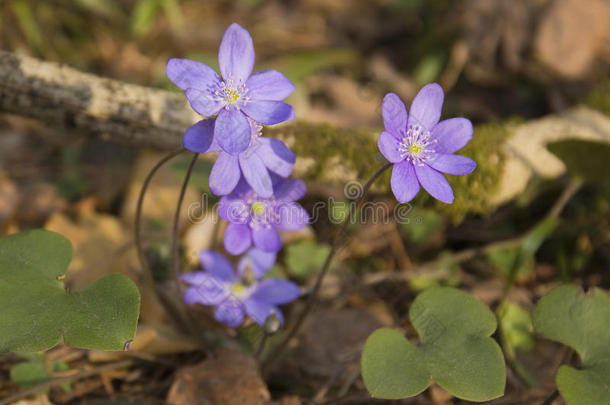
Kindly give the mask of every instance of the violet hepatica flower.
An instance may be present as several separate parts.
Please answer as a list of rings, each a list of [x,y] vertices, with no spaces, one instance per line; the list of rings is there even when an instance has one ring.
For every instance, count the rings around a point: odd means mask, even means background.
[[[306,189],[305,185],[301,180],[293,179],[279,179],[274,176],[273,196],[269,198],[262,197],[244,182],[240,182],[232,193],[221,198],[218,208],[219,216],[229,224],[224,234],[224,247],[230,254],[237,255],[243,253],[253,244],[257,249],[267,252],[276,252],[281,249],[282,243],[278,230],[285,231],[296,231],[305,227],[309,220],[309,216],[302,206],[295,202],[305,194]]]
[[[210,67],[200,62],[184,59],[171,58],[167,63],[166,72],[169,79],[183,90],[192,108],[201,115],[208,117],[218,114],[214,130],[219,144],[227,153],[236,154],[246,150],[250,141],[250,127],[247,117],[266,126],[294,119],[294,109],[282,101],[295,90],[295,86],[280,71],[268,70],[252,74],[255,56],[252,38],[248,32],[238,24],[234,23],[225,31],[219,50],[219,64],[222,78]]]
[[[391,188],[398,201],[402,203],[412,200],[420,189],[420,185],[433,197],[445,203],[452,203],[454,199],[453,191],[442,173],[454,175],[463,175],[471,173],[476,168],[476,163],[468,157],[453,154],[467,144],[472,137],[473,129],[471,122],[464,118],[452,118],[439,122],[444,96],[441,86],[435,83],[423,87],[413,100],[409,115],[404,104],[396,94],[390,93],[385,96],[382,105],[382,113],[385,129],[381,134],[378,141],[378,147],[387,160],[394,164],[391,179]]]
[[[296,158],[294,153],[288,149],[282,141],[261,136],[261,125],[249,120],[251,141],[247,149],[236,155],[229,154],[220,148],[213,131],[218,120],[212,119],[205,119],[188,128],[183,137],[183,144],[186,149],[199,153],[220,152],[212,169],[209,180],[210,190],[217,195],[226,195],[233,191],[242,177],[260,197],[271,198],[273,192],[271,172],[281,177],[287,177],[291,174]]]
[[[237,272],[229,261],[222,255],[212,250],[202,250],[199,255],[200,261],[204,271],[197,271],[183,274],[180,278],[191,285],[185,290],[184,301],[188,304],[200,303],[204,305],[215,306],[214,315],[216,320],[232,327],[240,326],[246,314],[260,325],[264,325],[266,319],[273,314],[283,323],[283,317],[278,305],[286,304],[296,299],[300,294],[300,290],[297,285],[287,280],[273,278],[260,280],[266,271],[270,269],[275,261],[275,254],[252,250],[248,252],[246,260],[250,260],[258,266],[263,266],[256,269],[253,264],[251,274],[249,262],[240,262],[240,268]]]

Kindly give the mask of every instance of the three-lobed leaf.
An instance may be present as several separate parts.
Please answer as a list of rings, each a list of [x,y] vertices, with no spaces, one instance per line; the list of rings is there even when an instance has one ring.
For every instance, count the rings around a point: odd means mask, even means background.
[[[291,275],[301,278],[306,278],[312,275],[321,268],[328,254],[330,247],[324,244],[320,244],[310,241],[304,241],[288,245],[286,249],[286,264]]]
[[[391,329],[379,329],[367,339],[362,356],[362,374],[366,389],[376,398],[397,399],[416,395],[426,389],[432,380],[457,397],[472,401],[485,401],[502,396],[506,377],[503,355],[497,343],[489,337],[495,330],[497,325],[494,314],[482,303],[470,295],[457,289],[445,287],[429,289],[418,296],[409,310],[410,318],[420,337],[421,344],[417,348],[398,332]]]
[[[97,281],[84,291],[70,294],[64,290],[62,279],[72,258],[72,247],[69,241],[59,234],[44,230],[33,230],[0,238],[0,305],[2,312],[0,319],[0,352],[13,351],[40,351],[54,346],[63,338],[65,343],[72,346],[91,349],[120,350],[134,337],[139,311],[140,298],[136,285],[128,278],[119,274],[110,275]]]
[[[581,359],[581,370],[565,365],[561,366],[556,377],[556,381],[558,389],[569,405],[577,405],[610,403],[610,298],[607,293],[595,287],[590,294],[585,295],[574,285],[563,285],[554,288],[539,300],[533,314],[533,322],[535,330],[547,338],[569,346],[575,350]]]

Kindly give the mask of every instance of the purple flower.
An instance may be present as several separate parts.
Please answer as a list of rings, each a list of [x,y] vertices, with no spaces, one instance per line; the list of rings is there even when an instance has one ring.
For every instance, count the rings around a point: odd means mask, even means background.
[[[410,201],[420,191],[420,184],[433,197],[445,203],[452,203],[454,199],[453,191],[442,173],[454,175],[463,175],[471,173],[476,168],[476,163],[468,157],[452,154],[467,144],[472,137],[473,129],[471,122],[464,118],[452,118],[439,122],[444,95],[441,87],[434,82],[423,87],[413,100],[409,117],[405,105],[395,93],[385,95],[382,106],[382,113],[385,129],[381,134],[378,141],[378,147],[387,160],[394,163],[391,180],[391,188],[398,201],[402,203]]]
[[[278,231],[296,231],[305,227],[309,220],[309,215],[296,201],[304,195],[306,189],[305,185],[301,180],[293,179],[276,179],[273,188],[274,193],[272,197],[268,198],[261,197],[244,182],[240,182],[232,193],[221,198],[218,208],[219,216],[229,223],[224,235],[224,247],[230,254],[237,255],[243,253],[253,244],[257,249],[267,252],[278,252],[281,248],[282,244]]]
[[[219,64],[222,78],[211,68],[203,63],[186,59],[173,58],[167,61],[166,71],[168,78],[184,91],[189,103],[196,112],[207,117],[218,114],[214,131],[219,144],[227,153],[237,154],[246,150],[250,142],[250,126],[246,117],[265,125],[270,125],[293,119],[294,111],[291,106],[281,101],[295,90],[295,86],[280,71],[268,70],[252,74],[255,56],[252,39],[248,32],[238,24],[234,23],[225,31],[219,50]]]
[[[205,271],[196,271],[182,275],[182,280],[191,285],[185,290],[184,301],[188,304],[197,303],[216,307],[214,313],[215,319],[232,327],[237,327],[242,323],[245,315],[250,316],[258,325],[264,325],[265,321],[269,315],[275,314],[283,324],[283,315],[277,306],[295,300],[300,294],[300,290],[297,285],[287,280],[274,278],[260,280],[263,274],[270,269],[275,261],[275,253],[266,253],[254,250],[249,251],[246,257],[261,266],[258,270],[251,266],[255,278],[248,274],[248,263],[241,265],[237,272],[224,256],[212,250],[202,250],[199,255],[201,264]]]
[[[234,190],[242,176],[254,191],[260,196],[268,198],[272,196],[273,192],[271,172],[283,177],[287,177],[291,174],[296,158],[293,152],[289,150],[283,142],[276,139],[261,137],[261,125],[249,120],[251,139],[249,146],[245,151],[236,155],[230,154],[222,150],[218,145],[214,132],[216,119],[205,119],[188,128],[183,137],[183,144],[186,149],[199,153],[220,152],[212,169],[209,180],[210,190],[217,195],[226,195]]]

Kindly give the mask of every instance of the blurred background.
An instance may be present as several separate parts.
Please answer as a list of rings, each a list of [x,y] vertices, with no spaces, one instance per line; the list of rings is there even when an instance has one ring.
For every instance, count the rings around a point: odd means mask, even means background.
[[[432,285],[459,285],[496,310],[503,322],[501,339],[512,367],[506,394],[515,399],[540,398],[552,384],[553,371],[541,367],[563,357],[558,345],[535,343],[527,311],[539,297],[558,281],[572,281],[585,286],[610,287],[610,191],[606,150],[593,145],[563,144],[554,151],[567,166],[545,174],[546,160],[539,160],[536,147],[544,149],[547,141],[585,137],[610,142],[610,2],[604,0],[142,0],[0,0],[0,46],[2,50],[68,65],[91,74],[179,93],[165,75],[165,62],[171,57],[195,58],[217,69],[218,45],[227,26],[236,21],[252,33],[256,54],[255,70],[278,69],[296,84],[297,90],[286,100],[296,108],[297,120],[342,129],[368,131],[375,136],[381,130],[380,103],[386,92],[393,91],[409,104],[420,87],[430,82],[440,82],[446,94],[442,117],[466,116],[475,124],[474,144],[463,153],[476,159],[483,174],[468,180],[451,180],[454,187],[471,190],[453,211],[420,195],[405,224],[357,224],[348,246],[340,254],[323,295],[324,302],[285,361],[282,372],[267,377],[265,388],[280,405],[300,404],[300,398],[318,398],[316,404],[348,393],[364,404],[370,403],[357,374],[358,349],[371,330],[380,325],[407,325],[404,317],[416,293]],[[131,232],[137,196],[147,172],[161,156],[160,152],[109,143],[0,110],[0,235],[40,226],[60,232],[71,240],[77,251],[66,282],[77,291],[108,272],[122,272],[138,280],[138,265],[133,249]],[[134,350],[146,364],[55,387],[37,399],[57,403],[95,403],[109,397],[129,403],[163,403],[181,366],[205,360],[200,341],[176,329],[156,298],[144,291],[139,337]],[[159,283],[169,282],[169,231],[177,194],[189,160],[180,158],[159,173],[144,208],[148,258]],[[59,347],[37,359],[11,355],[0,359],[0,397],[69,371],[122,357]],[[344,216],[341,206],[332,206],[329,218],[285,239],[287,246],[274,272],[307,285],[327,253],[333,215]],[[199,221],[183,222],[182,245],[186,267],[195,269],[197,250],[218,243],[218,229],[204,212]],[[342,184],[306,177],[312,193],[302,204],[310,210],[319,198],[342,197]],[[185,201],[198,202],[207,188],[208,162],[199,162]],[[16,379],[12,370],[16,364],[33,363],[39,372],[41,361],[51,361],[54,369],[44,368],[41,376]],[[460,403],[435,387],[408,403],[437,404]],[[208,342],[227,335],[204,312],[202,322],[214,331]],[[252,331],[247,325],[236,336],[242,344],[251,348]],[[394,205],[384,187],[376,191],[376,199]],[[580,169],[579,163],[592,161],[595,168]],[[580,128],[596,135],[580,135]],[[522,162],[533,166],[521,171]]]

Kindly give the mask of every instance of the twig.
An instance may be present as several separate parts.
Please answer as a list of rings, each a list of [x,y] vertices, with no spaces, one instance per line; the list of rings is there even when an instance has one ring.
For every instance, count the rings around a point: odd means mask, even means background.
[[[43,390],[61,385],[65,383],[77,381],[109,371],[128,367],[133,364],[133,360],[123,360],[115,363],[107,364],[89,370],[83,371],[75,375],[57,378],[55,378],[19,392],[0,401],[0,405],[9,405],[23,398],[37,393]]]
[[[548,212],[545,219],[557,219],[571,198],[579,190],[583,183],[583,181],[572,177],[569,182]],[[519,270],[519,265],[513,264],[507,277],[506,284],[503,295],[503,299],[506,299],[517,277],[517,273]],[[528,236],[529,232],[522,236],[523,240]]]
[[[466,249],[460,251],[452,254],[448,257],[444,257],[416,265],[409,269],[409,271],[404,270],[387,272],[382,272],[365,275],[362,281],[362,285],[370,285],[385,281],[398,280],[409,280],[420,275],[423,271],[428,275],[434,275],[429,271],[436,272],[444,272],[437,269],[441,265],[461,263],[463,262],[498,249],[508,249],[520,246],[528,235],[530,230],[521,235],[513,238],[490,243],[484,246]],[[572,179],[566,187],[553,205],[548,211],[547,218],[558,218],[561,213],[571,198],[573,197],[583,184],[580,180]]]
[[[358,211],[363,203],[368,191],[375,180],[388,169],[392,166],[392,163],[386,163],[367,181],[358,200],[355,208],[349,211],[348,218],[345,219],[339,231],[335,236],[329,252],[321,269],[318,274],[313,287],[304,308],[297,319],[293,327],[282,342],[263,367],[263,371],[268,370],[271,365],[279,356],[299,330],[314,304],[323,280],[329,269],[332,259],[339,248],[346,232],[347,228],[352,221],[354,216]]]
[[[554,400],[559,396],[559,393],[557,389],[555,389],[549,396],[549,397],[544,400],[541,404],[542,405],[551,405]]]

